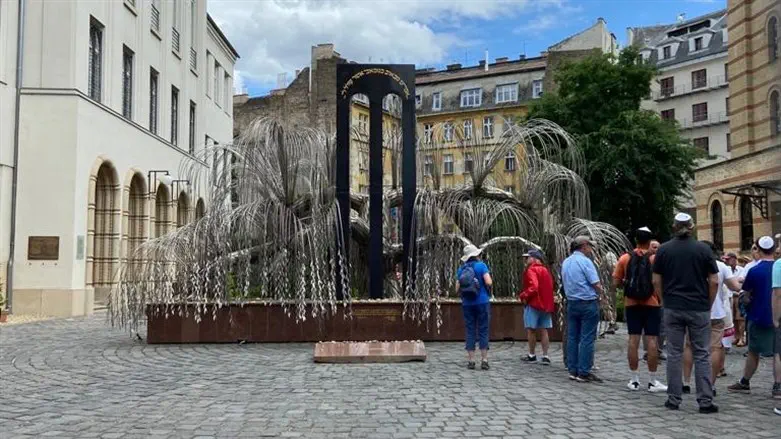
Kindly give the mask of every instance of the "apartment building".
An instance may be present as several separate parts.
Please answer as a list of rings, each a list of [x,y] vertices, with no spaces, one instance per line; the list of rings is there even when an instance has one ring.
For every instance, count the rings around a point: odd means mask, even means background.
[[[700,168],[696,174],[694,191],[699,220],[698,237],[716,242],[726,250],[748,252],[754,240],[761,236],[781,233],[781,62],[781,42],[779,38],[779,22],[781,18],[781,0],[729,0],[727,9],[730,149],[729,159]]]
[[[659,71],[658,77],[652,82],[650,99],[644,102],[643,106],[658,112],[663,119],[677,122],[683,137],[691,140],[694,146],[705,152],[706,158],[698,165],[706,166],[729,158],[730,148],[729,117],[729,96],[727,68],[727,49],[728,39],[726,10],[722,10],[689,20],[680,19],[673,25],[627,29],[627,43],[639,46],[643,60],[655,64]]]
[[[207,12],[206,0],[178,0],[56,1],[18,0],[2,2],[0,18],[0,72],[21,71],[21,88],[15,90],[3,80],[3,114],[9,93],[19,92],[18,117],[10,122],[18,128],[18,156],[8,158],[6,129],[2,130],[3,189],[7,180],[7,164],[16,169],[17,200],[12,204],[6,202],[5,188],[0,196],[0,237],[11,236],[9,215],[15,218],[14,238],[4,238],[2,251],[14,248],[0,263],[11,268],[5,275],[10,282],[13,312],[55,315],[79,315],[91,313],[95,302],[103,302],[117,281],[120,266],[133,258],[134,250],[147,239],[158,237],[203,215],[208,208],[207,189],[202,182],[189,182],[182,166],[187,163],[208,172],[213,162],[204,152],[207,145],[232,141],[232,74],[238,55]],[[24,31],[19,36],[10,22],[20,16]],[[21,49],[21,64],[5,53]]]
[[[492,64],[485,59],[475,66],[464,67],[460,64],[452,64],[441,70],[431,69],[419,70],[416,75],[416,112],[422,162],[419,178],[423,184],[449,186],[467,183],[476,164],[489,146],[501,142],[527,113],[530,104],[535,100],[541,98],[547,89],[556,87],[553,78],[555,69],[564,62],[575,60],[593,53],[617,53],[618,48],[615,36],[608,31],[605,19],[599,18],[594,25],[551,46],[540,57],[528,58],[524,55],[512,60],[506,57],[497,58]],[[515,152],[508,153],[502,163],[492,170],[492,177],[497,186],[511,192],[520,190],[521,177],[516,158],[524,146],[518,145]]]

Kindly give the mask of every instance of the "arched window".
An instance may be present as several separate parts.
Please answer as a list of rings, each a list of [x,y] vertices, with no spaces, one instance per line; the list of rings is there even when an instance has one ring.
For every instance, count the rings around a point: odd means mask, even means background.
[[[739,206],[740,216],[741,250],[746,251],[750,250],[754,242],[753,218],[752,205],[750,199],[746,197],[741,197]]]
[[[723,224],[722,207],[720,201],[714,201],[711,206],[711,218],[712,238],[713,242],[719,250],[724,250],[723,231]]]
[[[773,63],[778,60],[779,56],[779,43],[778,20],[776,16],[769,18],[767,26],[768,49],[769,63]]]
[[[774,90],[770,95],[769,105],[771,125],[771,135],[776,136],[781,133],[781,104],[780,100],[781,94],[778,90]]]
[[[189,221],[189,201],[188,197],[186,193],[182,192],[179,196],[177,200],[177,228],[180,228],[186,225]]]

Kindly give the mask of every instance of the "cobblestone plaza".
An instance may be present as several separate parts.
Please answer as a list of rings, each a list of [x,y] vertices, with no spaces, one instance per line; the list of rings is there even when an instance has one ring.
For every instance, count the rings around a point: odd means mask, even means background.
[[[83,438],[176,437],[309,437],[313,438],[520,437],[582,438],[605,437],[717,437],[733,434],[743,437],[779,437],[781,418],[773,413],[771,361],[764,359],[752,383],[752,395],[730,395],[725,390],[742,371],[742,349],[727,356],[727,377],[718,381],[718,415],[698,415],[694,395],[686,395],[680,412],[670,412],[662,407],[666,395],[626,390],[627,371],[623,333],[598,341],[596,364],[605,384],[580,384],[569,381],[561,362],[560,344],[554,344],[552,368],[519,362],[526,344],[506,342],[492,344],[492,370],[471,372],[464,367],[462,345],[455,343],[427,344],[429,357],[426,363],[350,365],[313,364],[311,344],[151,345],[107,326],[104,313],[89,317],[0,326],[0,422],[3,438],[46,437]]]

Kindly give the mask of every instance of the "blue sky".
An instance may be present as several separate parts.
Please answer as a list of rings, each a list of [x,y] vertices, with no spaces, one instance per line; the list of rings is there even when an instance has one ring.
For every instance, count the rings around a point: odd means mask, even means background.
[[[454,61],[471,66],[484,57],[484,51],[488,50],[490,59],[506,56],[512,59],[525,52],[528,57],[537,56],[549,46],[592,25],[599,17],[603,17],[621,45],[625,42],[627,27],[673,23],[680,12],[691,18],[727,7],[725,0],[398,0],[209,0],[209,11],[243,57],[236,65],[235,77],[238,86],[246,89],[251,96],[266,94],[270,90],[293,79],[294,70],[309,66],[310,46],[320,43],[332,42],[343,57],[360,62],[399,62],[414,63],[420,67],[441,67]]]

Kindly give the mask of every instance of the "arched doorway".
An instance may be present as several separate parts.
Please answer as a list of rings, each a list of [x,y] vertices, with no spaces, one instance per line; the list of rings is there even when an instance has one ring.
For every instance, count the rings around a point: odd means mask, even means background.
[[[196,204],[195,213],[195,219],[198,220],[202,219],[205,215],[205,204],[202,198],[199,198]]]
[[[741,197],[739,205],[740,219],[740,227],[741,249],[743,251],[747,251],[751,249],[754,241],[753,218],[752,205],[750,199],[746,197]]]
[[[147,222],[147,193],[145,180],[141,174],[134,174],[129,185],[127,211],[127,244],[125,257],[128,265],[131,269],[142,261],[135,254],[138,247],[143,243],[146,238],[145,230]]]
[[[103,161],[96,172],[91,177],[88,210],[88,217],[91,223],[88,227],[88,242],[87,275],[86,284],[93,287],[96,302],[105,302],[114,283],[119,257],[119,239],[118,216],[119,208],[118,179],[115,168],[108,161]]]
[[[170,202],[170,193],[166,185],[160,184],[158,187],[155,198],[154,238],[157,238],[162,236],[169,232],[170,218],[169,212]]]
[[[723,220],[722,207],[720,202],[717,200],[712,202],[711,209],[711,220],[712,238],[714,245],[718,248],[723,251],[724,250],[723,231]]]
[[[177,228],[180,228],[184,226],[188,223],[189,215],[189,200],[188,196],[185,192],[181,192],[178,197],[177,202]]]

